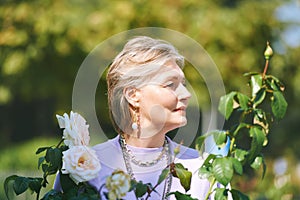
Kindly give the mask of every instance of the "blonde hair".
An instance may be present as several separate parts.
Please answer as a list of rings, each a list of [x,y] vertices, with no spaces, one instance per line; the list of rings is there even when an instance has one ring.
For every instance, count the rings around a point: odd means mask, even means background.
[[[172,45],[165,41],[144,36],[139,36],[128,41],[121,52],[117,55],[110,66],[106,77],[108,89],[108,101],[110,116],[114,126],[117,132],[120,133],[126,132],[132,123],[132,118],[129,104],[125,97],[123,92],[125,88],[140,88],[146,85],[151,77],[155,75],[160,67],[164,65],[168,61],[175,60],[179,67],[183,68],[184,64],[184,59]]]

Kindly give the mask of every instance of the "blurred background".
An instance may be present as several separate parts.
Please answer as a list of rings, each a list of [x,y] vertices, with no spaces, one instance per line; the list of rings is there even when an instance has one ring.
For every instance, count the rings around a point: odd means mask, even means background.
[[[29,176],[41,175],[37,171],[38,156],[34,154],[38,147],[56,145],[62,137],[55,118],[55,113],[62,114],[72,109],[72,90],[77,71],[85,58],[98,44],[115,34],[131,29],[142,27],[162,27],[178,31],[187,35],[202,45],[217,65],[222,76],[227,92],[233,90],[248,92],[247,79],[243,74],[251,71],[262,72],[264,64],[263,53],[268,40],[275,51],[268,73],[278,77],[286,86],[285,96],[289,105],[285,118],[271,127],[270,141],[264,152],[267,163],[267,171],[264,179],[259,175],[253,174],[243,177],[236,177],[234,186],[249,195],[251,199],[270,199],[279,200],[300,199],[300,86],[300,1],[295,0],[285,1],[273,0],[212,0],[208,1],[192,0],[166,0],[154,1],[140,0],[124,1],[92,0],[87,1],[73,0],[30,0],[26,1],[0,0],[0,145],[0,199],[5,199],[3,185],[5,177],[14,174]],[[107,113],[106,98],[105,94],[99,94],[95,96],[97,104],[97,114],[107,134],[114,135]],[[186,70],[186,78],[199,86],[200,111],[207,109],[209,98],[205,94],[205,84],[201,78],[193,78],[193,71]],[[27,193],[14,199],[35,199]],[[98,88],[105,87],[105,80],[101,78]]]

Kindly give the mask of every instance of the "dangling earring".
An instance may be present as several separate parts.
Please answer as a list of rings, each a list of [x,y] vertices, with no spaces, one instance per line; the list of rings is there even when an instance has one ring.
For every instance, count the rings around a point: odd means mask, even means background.
[[[133,112],[133,122],[131,126],[133,130],[137,130],[139,126],[139,111],[138,107],[134,107]]]

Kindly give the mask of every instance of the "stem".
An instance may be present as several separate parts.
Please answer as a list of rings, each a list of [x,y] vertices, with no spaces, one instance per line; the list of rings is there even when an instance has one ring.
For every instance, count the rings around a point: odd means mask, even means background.
[[[205,198],[205,200],[208,200],[210,195],[212,192],[213,186],[215,185],[216,181],[216,179],[214,178],[210,186],[209,190],[206,195]]]
[[[37,200],[39,200],[40,190],[37,194],[36,199]]]
[[[235,141],[235,137],[233,137],[230,144],[230,148],[228,154],[229,156],[230,154],[231,153],[234,146]]]
[[[57,148],[63,143],[64,139],[61,139],[59,143],[57,144],[56,148]]]
[[[105,185],[106,184],[102,184],[99,189],[98,191],[100,198],[100,200],[102,200],[101,190],[102,190]]]
[[[149,200],[148,199],[151,195],[151,194],[155,189],[158,185],[156,184],[151,191],[151,189],[149,189],[148,185],[147,188],[148,186],[149,191],[146,193],[148,193],[145,199],[145,200]]]
[[[265,65],[262,77],[264,80],[268,67],[269,63],[269,59],[266,59]]]

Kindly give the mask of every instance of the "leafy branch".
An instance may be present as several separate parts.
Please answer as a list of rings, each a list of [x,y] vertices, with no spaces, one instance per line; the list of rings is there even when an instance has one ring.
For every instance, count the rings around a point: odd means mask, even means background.
[[[254,73],[252,72],[245,74],[250,80],[251,95],[249,96],[240,92],[233,91],[221,97],[219,104],[218,109],[225,119],[231,121],[235,120],[233,115],[238,116],[238,121],[228,130],[218,130],[210,132],[205,135],[198,138],[196,144],[196,148],[200,151],[206,137],[213,135],[214,141],[220,148],[226,144],[229,138],[230,146],[227,155],[223,157],[218,155],[209,155],[199,170],[199,177],[210,179],[211,183],[210,191],[207,195],[206,199],[208,199],[210,194],[215,192],[215,199],[220,200],[226,198],[231,193],[233,199],[249,199],[246,195],[239,191],[234,189],[227,189],[233,178],[234,174],[243,175],[243,168],[250,167],[256,170],[262,168],[262,176],[263,178],[267,167],[261,150],[268,144],[268,136],[271,124],[284,117],[288,105],[283,94],[284,86],[279,79],[271,75],[267,75],[267,71],[273,52],[268,42],[264,55],[266,61],[263,73]],[[213,188],[216,182],[221,183],[224,188]],[[249,145],[243,145],[245,138],[249,139]]]
[[[49,183],[48,181],[48,177],[56,174],[61,171],[62,163],[62,152],[68,149],[68,147],[62,144],[63,139],[59,144],[54,147],[53,146],[47,147],[42,147],[37,150],[35,154],[40,154],[44,152],[45,154],[38,159],[38,169],[40,169],[44,172],[42,177],[26,177],[14,175],[7,177],[4,183],[5,192],[8,199],[10,199],[9,194],[9,190],[12,183],[12,188],[15,194],[19,195],[29,190],[34,194],[36,194],[36,200],[39,200],[42,188],[46,188]],[[46,193],[41,199],[44,200],[49,200],[54,199],[59,200],[64,198],[67,199],[75,197],[79,199],[81,198],[88,197],[95,200],[99,199],[98,192],[91,186],[84,182],[77,184],[76,185],[72,179],[67,175],[60,173],[60,178],[61,184],[63,188],[64,193],[52,189],[46,192]]]

